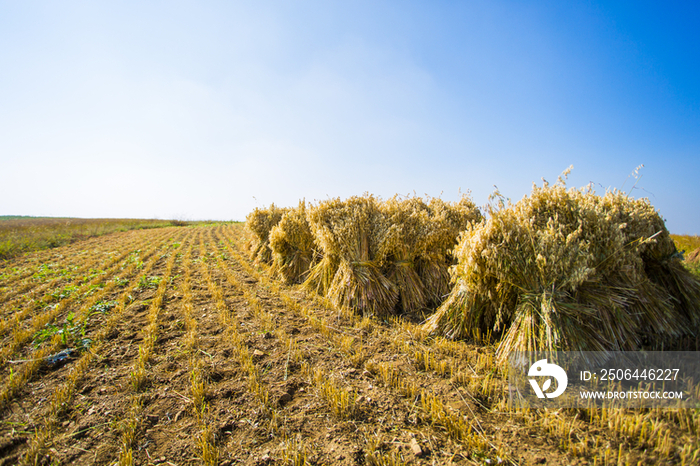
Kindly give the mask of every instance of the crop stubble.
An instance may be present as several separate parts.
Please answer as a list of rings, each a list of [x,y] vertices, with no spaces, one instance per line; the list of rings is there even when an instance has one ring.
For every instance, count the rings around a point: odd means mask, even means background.
[[[72,311],[81,315],[96,299],[120,303],[87,330],[93,341],[92,349],[55,370],[40,365],[8,398],[0,426],[0,455],[4,464],[54,460],[64,464],[157,463],[190,464],[304,464],[481,464],[501,460],[515,464],[532,464],[545,459],[548,464],[690,464],[698,458],[698,413],[660,412],[610,412],[602,410],[510,412],[504,400],[505,383],[502,371],[493,365],[493,348],[427,337],[417,324],[398,319],[384,322],[335,311],[325,300],[269,279],[264,270],[254,267],[241,252],[241,227],[236,225],[133,232],[140,240],[105,248],[118,250],[120,257],[131,248],[142,250],[143,267],[110,272],[94,279],[106,283],[118,275],[130,280],[125,288],[106,285],[96,296],[76,297],[51,318],[56,322]],[[54,340],[35,350],[25,341],[11,356],[17,359],[34,359],[59,348]],[[159,288],[137,288],[141,277],[160,276]],[[4,361],[5,380],[20,368]],[[40,322],[41,310],[33,309],[24,320]],[[141,370],[141,382],[134,384],[134,374]],[[43,293],[56,291],[50,285]]]

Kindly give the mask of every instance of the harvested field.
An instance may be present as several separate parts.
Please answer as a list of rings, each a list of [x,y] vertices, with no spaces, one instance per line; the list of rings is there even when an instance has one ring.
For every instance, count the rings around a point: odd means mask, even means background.
[[[60,246],[83,239],[115,232],[139,229],[156,228],[167,226],[180,226],[187,223],[182,221],[135,219],[93,219],[71,218],[35,217],[0,216],[0,260],[12,258],[23,253]]]
[[[33,254],[4,263],[0,271],[0,369],[3,373],[0,395],[0,464],[228,464],[351,465],[448,464],[646,465],[699,464],[700,413],[695,410],[548,410],[512,411],[508,406],[504,369],[495,364],[495,348],[428,336],[419,324],[394,317],[379,319],[337,310],[327,300],[271,278],[266,265],[250,261],[240,223],[180,228],[167,228],[116,233]]]

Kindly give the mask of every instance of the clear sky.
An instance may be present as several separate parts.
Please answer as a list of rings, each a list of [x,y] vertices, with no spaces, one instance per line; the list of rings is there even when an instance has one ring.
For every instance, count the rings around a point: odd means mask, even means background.
[[[633,196],[647,197],[660,211],[672,233],[700,233],[700,2],[477,1],[217,2],[213,1],[23,2],[0,0],[0,214],[95,217],[127,217],[242,220],[255,206],[285,205],[370,192],[386,198],[396,193],[440,196],[450,201],[469,189],[476,204],[484,205],[494,188],[516,201],[544,178],[552,182],[571,164],[570,187],[594,182],[601,193],[610,186],[628,190],[635,182],[627,177],[638,165],[644,165]]]

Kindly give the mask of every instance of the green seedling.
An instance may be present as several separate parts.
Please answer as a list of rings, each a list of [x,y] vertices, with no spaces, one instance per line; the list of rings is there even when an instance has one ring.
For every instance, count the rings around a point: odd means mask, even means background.
[[[104,314],[106,313],[117,305],[117,301],[101,301],[91,307],[90,310],[89,316],[96,313]]]
[[[42,264],[33,275],[34,280],[45,280],[47,277],[56,273],[51,267],[56,264]]]
[[[83,322],[76,322],[74,313],[69,313],[66,317],[65,321],[61,327],[53,324],[46,324],[44,328],[37,332],[34,336],[32,344],[36,347],[49,340],[55,335],[60,335],[62,345],[66,347],[72,346],[77,350],[81,352],[88,349],[92,343],[92,339],[86,337],[86,330],[90,317],[96,314],[104,314],[117,305],[115,301],[101,301],[91,307],[87,316]]]
[[[103,289],[105,285],[104,283],[97,283],[99,284],[95,284],[88,286],[88,288],[83,294],[84,297],[89,296],[95,292],[97,290]]]
[[[116,277],[115,279],[114,277],[114,281],[118,287],[122,288],[128,285],[128,280],[129,279]]]
[[[98,276],[106,273],[102,270],[94,269],[90,269],[88,273],[83,277],[82,282],[86,283]]]
[[[62,300],[70,297],[78,288],[77,286],[67,286],[59,290],[58,290],[51,294],[52,297],[56,300]]]
[[[151,277],[142,276],[137,286],[137,289],[146,289],[148,288],[153,289],[157,288],[161,280],[161,277],[155,276],[149,276]]]
[[[44,328],[40,330],[35,334],[32,342],[35,347],[39,346],[61,330],[60,328],[52,324],[46,324]]]

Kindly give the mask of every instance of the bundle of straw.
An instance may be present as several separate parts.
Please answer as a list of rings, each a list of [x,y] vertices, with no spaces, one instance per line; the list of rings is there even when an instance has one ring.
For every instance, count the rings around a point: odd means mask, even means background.
[[[269,240],[273,258],[272,269],[273,273],[286,283],[300,283],[304,278],[315,258],[316,244],[306,217],[307,210],[305,201],[300,201],[298,207],[285,213],[277,225],[270,230]]]
[[[469,223],[481,220],[481,215],[478,209],[465,194],[458,203],[450,203],[434,197],[427,204],[423,199],[416,197],[401,199],[396,196],[384,203],[383,209],[390,225],[383,243],[382,255],[385,274],[395,285],[399,293],[400,310],[404,312],[415,312],[441,301],[449,291],[449,277],[448,268],[452,261],[450,252],[455,245],[460,231],[464,230]]]
[[[430,219],[430,213],[428,207],[421,198],[414,197],[402,200],[395,196],[384,203],[382,209],[387,219],[389,226],[386,232],[381,253],[384,274],[396,288],[399,295],[399,308],[405,312],[412,312],[424,308],[427,302],[427,295],[423,281],[418,273],[417,266],[419,258],[427,256],[425,236],[429,229]]]
[[[257,208],[246,217],[245,227],[249,236],[248,246],[252,257],[255,263],[264,263],[269,264],[272,260],[272,253],[269,242],[269,237],[271,229],[279,223],[282,217],[287,210],[276,207],[273,202],[268,209],[261,209]]]
[[[396,196],[385,202],[368,194],[343,200],[333,199],[310,207],[302,200],[296,209],[279,209],[274,204],[266,209],[257,209],[247,216],[246,228],[251,238],[251,254],[257,263],[272,263],[271,271],[288,284],[302,282],[305,288],[329,297],[336,306],[352,309],[364,315],[384,315],[399,312],[416,314],[440,302],[449,291],[449,267],[454,261],[451,251],[457,243],[459,233],[470,224],[481,220],[481,212],[466,195],[453,204],[433,197],[426,202],[418,197],[401,198]]]
[[[457,244],[459,235],[463,231],[470,225],[480,223],[483,219],[482,214],[467,194],[464,194],[458,202],[454,203],[444,201],[438,198],[431,198],[429,203],[430,219],[427,230],[424,235],[425,249],[424,255],[417,260],[417,270],[424,284],[430,305],[437,306],[443,301],[450,291],[450,284],[449,267],[456,263],[453,254],[453,250]]]
[[[695,331],[700,313],[700,284],[682,268],[663,221],[647,200],[634,200],[619,192],[608,192],[601,198],[590,189],[567,190],[561,180],[553,186],[534,187],[530,196],[515,204],[500,202],[498,206],[489,208],[490,219],[480,224],[470,224],[462,234],[455,252],[458,263],[450,271],[454,287],[447,299],[425,325],[426,330],[453,338],[466,338],[493,332],[502,338],[496,353],[501,360],[515,350],[530,351],[576,350],[581,351],[608,351],[637,349],[645,342],[658,337],[670,339]]]
[[[353,309],[365,315],[377,314],[381,315],[391,313],[398,298],[396,287],[381,273],[382,258],[380,254],[388,226],[385,216],[380,209],[380,202],[374,196],[366,194],[362,197],[352,197],[344,201],[337,199],[322,202],[318,205],[309,208],[307,218],[316,241],[323,253],[323,258],[311,268],[305,287],[327,295],[333,304],[339,307]]]

